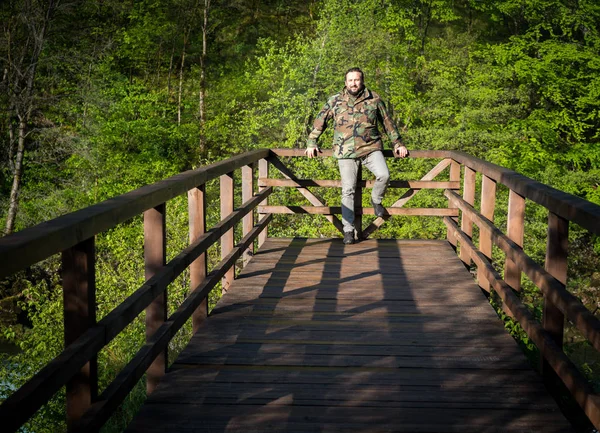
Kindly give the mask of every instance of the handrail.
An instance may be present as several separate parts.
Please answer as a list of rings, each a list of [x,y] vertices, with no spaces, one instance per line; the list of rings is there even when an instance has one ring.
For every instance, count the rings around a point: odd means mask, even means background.
[[[150,185],[148,185],[119,196],[20,231],[0,239],[0,278],[5,277],[75,245],[82,241],[111,228],[184,193],[199,185],[267,157],[269,153],[269,149],[259,149],[235,156],[231,158],[196,169],[187,171]]]
[[[460,151],[452,151],[450,157],[456,161],[506,186],[520,195],[542,206],[561,217],[577,224],[595,234],[600,235],[600,206],[529,178],[519,173],[477,158]]]
[[[578,327],[596,350],[600,351],[600,320],[587,310],[575,296],[565,290],[561,283],[532,259],[517,245],[505,235],[486,218],[481,215],[471,206],[461,198],[454,191],[447,191],[445,196],[462,211],[466,213],[482,227],[491,233],[495,243],[510,259],[519,264],[523,271],[541,290],[563,313],[566,317]]]

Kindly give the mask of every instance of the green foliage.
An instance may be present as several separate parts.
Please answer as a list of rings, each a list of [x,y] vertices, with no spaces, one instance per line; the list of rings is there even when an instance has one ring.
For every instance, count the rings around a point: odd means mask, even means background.
[[[203,15],[202,2],[186,0],[124,2],[109,0],[101,2],[83,1],[77,6],[58,9],[38,66],[35,103],[25,155],[25,171],[16,228],[21,229],[126,192],[183,171],[259,147],[303,147],[313,119],[327,97],[341,90],[345,70],[358,65],[365,71],[367,84],[387,101],[409,149],[457,149],[520,172],[542,182],[600,204],[600,114],[600,8],[594,0],[409,1],[405,0],[317,0],[309,2],[252,1],[213,1],[209,15],[206,72],[206,123],[201,126],[199,112]],[[2,339],[20,346],[20,354],[4,355],[0,367],[2,397],[33,374],[62,348],[62,308],[58,258],[52,258],[0,284]],[[143,283],[143,231],[138,217],[97,237],[98,318],[103,317]],[[593,312],[597,307],[598,263],[600,240],[573,226],[570,233],[569,287]],[[144,342],[143,314],[99,354],[101,387],[105,387]],[[11,185],[10,97],[5,80],[0,82],[0,195],[3,222]],[[375,233],[376,237],[444,239],[446,230],[439,218],[394,217]],[[330,237],[338,235],[324,216],[277,216],[269,229],[272,236]],[[527,203],[525,251],[539,263],[544,263],[547,213],[542,207]],[[168,254],[171,258],[187,244],[187,206],[183,197],[168,204]],[[286,163],[299,178],[336,179],[339,175],[335,160],[286,159]],[[64,430],[63,397],[61,393],[31,421],[28,431]],[[411,159],[389,162],[392,179],[420,179],[435,162]],[[143,380],[104,430],[121,431],[145,395]],[[408,204],[414,207],[444,207],[448,201],[437,192],[421,191]],[[541,294],[525,279],[521,297],[537,317],[541,313]],[[190,280],[185,274],[170,286],[170,313],[186,295]],[[270,200],[274,204],[307,204],[294,189],[277,188]],[[506,228],[507,191],[499,189],[496,222]],[[339,190],[318,187],[314,192],[332,207],[340,204]],[[6,23],[25,3],[14,0],[0,4],[0,15]],[[572,352],[592,379],[598,370],[582,348]],[[192,332],[187,324],[169,347],[173,355],[182,348]],[[509,330],[531,351],[530,343],[517,325],[503,316]],[[217,201],[217,181],[207,186],[210,203]],[[209,209],[208,226],[213,226],[220,218],[214,205]],[[389,191],[383,204],[392,204],[404,191]],[[209,251],[210,266],[220,261],[218,247]],[[0,62],[6,67],[8,44],[0,45]],[[331,143],[331,128],[320,138],[323,148]],[[502,271],[504,257],[494,250],[495,265]],[[199,148],[199,134],[206,136],[206,148]],[[585,345],[574,335],[573,348]],[[211,297],[211,306],[218,298],[218,288]]]

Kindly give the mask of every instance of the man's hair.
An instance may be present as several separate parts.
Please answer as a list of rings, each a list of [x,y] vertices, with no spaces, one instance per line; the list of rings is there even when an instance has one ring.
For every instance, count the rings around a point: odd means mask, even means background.
[[[361,74],[361,78],[364,84],[364,73],[361,69],[357,67],[353,67],[346,71],[345,75],[345,79],[346,79],[347,75],[352,72],[357,72]]]

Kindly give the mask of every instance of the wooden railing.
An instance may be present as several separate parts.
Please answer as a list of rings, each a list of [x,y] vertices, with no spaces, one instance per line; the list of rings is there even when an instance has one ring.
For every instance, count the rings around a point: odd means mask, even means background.
[[[207,315],[207,295],[223,277],[224,290],[232,282],[235,262],[253,246],[253,241],[269,223],[271,216],[266,214],[254,225],[253,210],[272,193],[272,188],[265,188],[254,196],[254,167],[258,162],[259,170],[264,170],[269,150],[256,150],[196,170],[185,172],[162,181],[0,239],[0,279],[58,253],[62,253],[62,267],[64,302],[65,350],[0,405],[0,418],[3,431],[15,431],[60,389],[66,385],[68,431],[98,431],[145,373],[148,393],[152,392],[167,366],[166,351],[169,341],[191,316],[195,331]],[[100,321],[96,322],[95,253],[95,236],[141,214],[144,218],[144,253],[146,282]],[[145,309],[146,313],[146,343],[99,396],[96,355]],[[166,264],[166,202],[186,193],[188,200],[190,245]],[[191,292],[174,313],[168,317],[166,307],[167,286],[189,267]],[[221,222],[206,231],[206,182],[220,177]],[[206,251],[220,239],[222,261],[207,274]],[[234,191],[233,172],[239,168],[243,183],[242,206],[234,211]],[[243,219],[243,239],[234,247],[233,226]]]
[[[566,318],[574,325],[596,350],[600,351],[600,321],[580,301],[566,289],[569,223],[575,223],[595,236],[600,234],[600,206],[542,184],[513,171],[489,163],[461,152],[451,152],[452,159],[463,166],[463,196],[448,190],[444,193],[449,200],[449,205],[461,211],[460,226],[451,218],[443,218],[449,232],[449,239],[460,244],[460,257],[467,265],[472,259],[477,267],[477,278],[481,287],[488,290],[491,286],[540,351],[542,376],[550,384],[559,378],[596,428],[600,429],[600,399],[589,383],[563,351],[563,337]],[[538,264],[523,251],[525,212],[527,201],[543,206],[548,212],[546,256],[544,266]],[[525,274],[542,293],[544,298],[542,323],[539,323],[519,298],[521,273]],[[493,224],[497,183],[509,188],[507,234]],[[504,278],[491,264],[492,245],[497,246],[505,255]],[[481,175],[481,196],[479,210],[473,207],[475,197],[477,173]],[[471,238],[474,223],[479,229],[479,245],[475,247]]]
[[[147,392],[151,393],[167,367],[166,348],[177,331],[191,318],[194,332],[207,315],[207,296],[221,279],[225,291],[234,277],[234,266],[238,258],[251,255],[254,238],[260,246],[267,237],[267,227],[274,213],[324,214],[341,232],[340,207],[330,206],[308,189],[313,186],[340,188],[340,180],[301,180],[282,162],[281,157],[302,157],[303,151],[296,148],[252,151],[157,183],[0,239],[0,278],[5,277],[58,253],[62,254],[65,330],[65,350],[0,405],[0,417],[4,431],[14,431],[26,421],[64,385],[67,389],[67,422],[69,431],[98,431],[142,376],[146,373]],[[600,427],[599,399],[585,379],[562,351],[562,336],[565,316],[575,325],[596,349],[600,349],[600,321],[565,289],[568,224],[573,222],[594,234],[600,234],[600,207],[527,178],[514,172],[456,151],[412,151],[410,157],[440,159],[439,163],[418,181],[390,181],[390,188],[409,188],[381,217],[375,219],[358,235],[366,239],[393,215],[430,216],[442,217],[447,226],[448,241],[459,249],[460,258],[468,265],[472,260],[477,267],[478,283],[486,290],[493,288],[541,351],[544,361],[543,374],[548,377],[555,374],[562,380],[593,423]],[[144,216],[146,283],[99,322],[95,317],[95,236],[140,214]],[[97,354],[145,309],[147,342],[101,394],[97,395]],[[548,208],[548,251],[544,268],[526,255],[522,249],[526,199]],[[166,203],[184,193],[188,199],[190,245],[166,264]],[[538,323],[518,298],[522,272],[543,292],[545,299],[543,324]],[[170,317],[166,312],[166,287],[188,267],[190,271],[190,294]],[[206,230],[206,183],[218,177],[220,181],[221,222]],[[421,189],[444,189],[449,205],[442,208],[404,208]],[[267,200],[274,187],[295,187],[312,206],[269,205]],[[496,202],[496,186],[499,182],[510,189],[507,234],[493,224]],[[372,187],[372,182],[360,179],[356,194],[356,227],[362,227],[362,214],[373,214],[373,209],[361,207],[362,187]],[[207,273],[206,254],[209,247],[220,241],[222,261]],[[491,266],[492,245],[506,253],[506,266],[503,277]],[[233,172],[241,169],[243,204],[235,210]],[[243,220],[243,239],[234,246],[233,226]],[[473,224],[479,228],[478,246],[473,245]],[[279,170],[284,178],[269,177],[269,167]],[[482,190],[477,210],[474,206],[476,189]],[[254,183],[254,172],[258,164],[258,189]],[[446,180],[436,181],[436,177],[447,170]],[[477,174],[481,174],[481,186],[477,188]],[[320,156],[330,156],[332,151],[326,151]],[[255,225],[254,208],[259,215]]]

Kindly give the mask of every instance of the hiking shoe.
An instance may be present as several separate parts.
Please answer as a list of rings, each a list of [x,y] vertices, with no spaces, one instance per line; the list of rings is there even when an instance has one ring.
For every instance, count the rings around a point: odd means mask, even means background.
[[[344,234],[343,243],[346,244],[353,244],[354,242],[354,233],[352,232],[345,232]]]
[[[383,217],[385,213],[385,209],[382,205],[381,203],[374,203],[372,199],[371,198],[372,207],[373,205],[375,215],[378,217]]]

